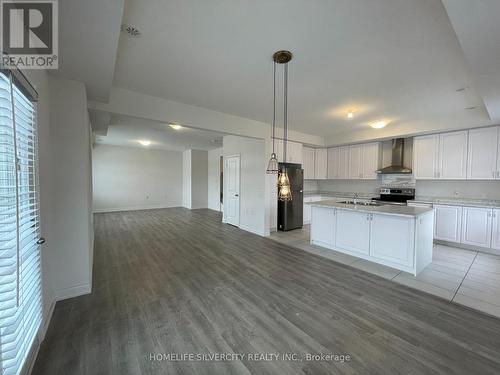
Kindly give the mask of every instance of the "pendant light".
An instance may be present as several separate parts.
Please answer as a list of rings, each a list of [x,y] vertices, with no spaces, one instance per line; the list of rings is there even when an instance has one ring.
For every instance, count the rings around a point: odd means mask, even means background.
[[[271,174],[277,174],[279,171],[279,167],[278,162],[275,151],[275,130],[276,126],[275,122],[276,116],[276,62],[274,62],[273,67],[273,108],[272,131],[272,152],[271,157],[269,161],[266,173]]]
[[[284,125],[283,154],[283,159],[285,163],[287,159],[288,125],[287,119],[288,111],[288,63],[292,58],[292,52],[282,50],[275,53],[273,57],[274,62],[280,64],[284,64],[284,80],[283,103],[283,119]],[[281,201],[292,201],[292,194],[288,174],[286,168],[283,166],[279,174],[278,181],[278,199]]]

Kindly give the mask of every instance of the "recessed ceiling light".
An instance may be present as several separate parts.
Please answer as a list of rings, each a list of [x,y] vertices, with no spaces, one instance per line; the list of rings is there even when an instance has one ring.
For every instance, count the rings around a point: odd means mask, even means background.
[[[347,118],[350,119],[351,119],[355,116],[354,115],[353,111],[349,111],[347,114]]]
[[[147,140],[139,140],[138,142],[143,146],[149,146],[151,143],[151,141]]]
[[[371,126],[371,127],[376,129],[380,129],[385,127],[386,125],[387,127],[387,122],[385,121],[378,121],[369,125]]]
[[[175,124],[170,124],[169,126],[175,130],[179,130],[183,127],[181,125]]]

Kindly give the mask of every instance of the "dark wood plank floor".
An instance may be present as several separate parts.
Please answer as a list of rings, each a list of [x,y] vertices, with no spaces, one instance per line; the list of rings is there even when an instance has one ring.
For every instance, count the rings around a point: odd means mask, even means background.
[[[500,319],[496,319],[357,270],[220,223],[220,214],[207,210],[186,210],[180,208],[96,215],[93,293],[89,295],[59,302],[34,368],[34,374],[54,375],[163,374],[456,374],[500,374]],[[299,353],[325,353],[350,354],[350,362],[312,361],[258,361],[254,360],[209,362],[149,360],[152,353]]]

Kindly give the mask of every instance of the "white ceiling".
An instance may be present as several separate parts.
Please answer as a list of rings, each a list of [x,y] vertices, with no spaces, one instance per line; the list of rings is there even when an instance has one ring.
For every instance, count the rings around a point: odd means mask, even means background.
[[[53,75],[68,79],[77,80],[85,83],[89,100],[108,101],[113,78],[121,23],[123,12],[123,0],[64,0],[59,2],[59,69],[48,71]]]
[[[181,151],[189,149],[206,150],[211,150],[217,148],[222,147],[222,138],[225,134],[214,132],[188,128],[184,127],[179,130],[172,129],[168,124],[129,117],[112,115],[110,124],[107,130],[107,135],[96,135],[95,139],[97,144],[137,147],[146,147],[139,144],[138,140],[148,140],[152,142],[147,148]]]
[[[114,80],[115,86],[265,122],[270,122],[272,105],[272,53],[279,49],[289,49],[295,54],[290,66],[290,129],[327,137],[332,140],[358,134],[365,138],[376,138],[382,133],[368,127],[368,123],[383,119],[391,122],[383,132],[385,138],[393,133],[408,134],[424,131],[488,125],[492,123],[472,80],[462,50],[441,0],[402,1],[398,0],[313,0],[255,0],[251,2],[230,0],[201,1],[197,0],[152,0],[148,1],[126,0],[123,22],[137,26],[142,32],[142,38],[131,39],[120,36]],[[349,122],[345,117],[349,109],[355,109],[355,118]],[[477,106],[472,111],[463,108]],[[468,86],[466,91],[455,91]]]

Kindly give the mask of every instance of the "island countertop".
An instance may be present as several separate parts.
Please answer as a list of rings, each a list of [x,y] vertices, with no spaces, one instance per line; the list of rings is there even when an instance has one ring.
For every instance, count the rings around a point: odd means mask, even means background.
[[[312,206],[325,207],[336,208],[361,212],[385,214],[410,217],[417,217],[425,214],[434,210],[432,208],[422,207],[416,207],[393,205],[385,205],[373,206],[357,205],[340,203],[334,200],[328,200],[326,201],[322,201],[306,203]]]

